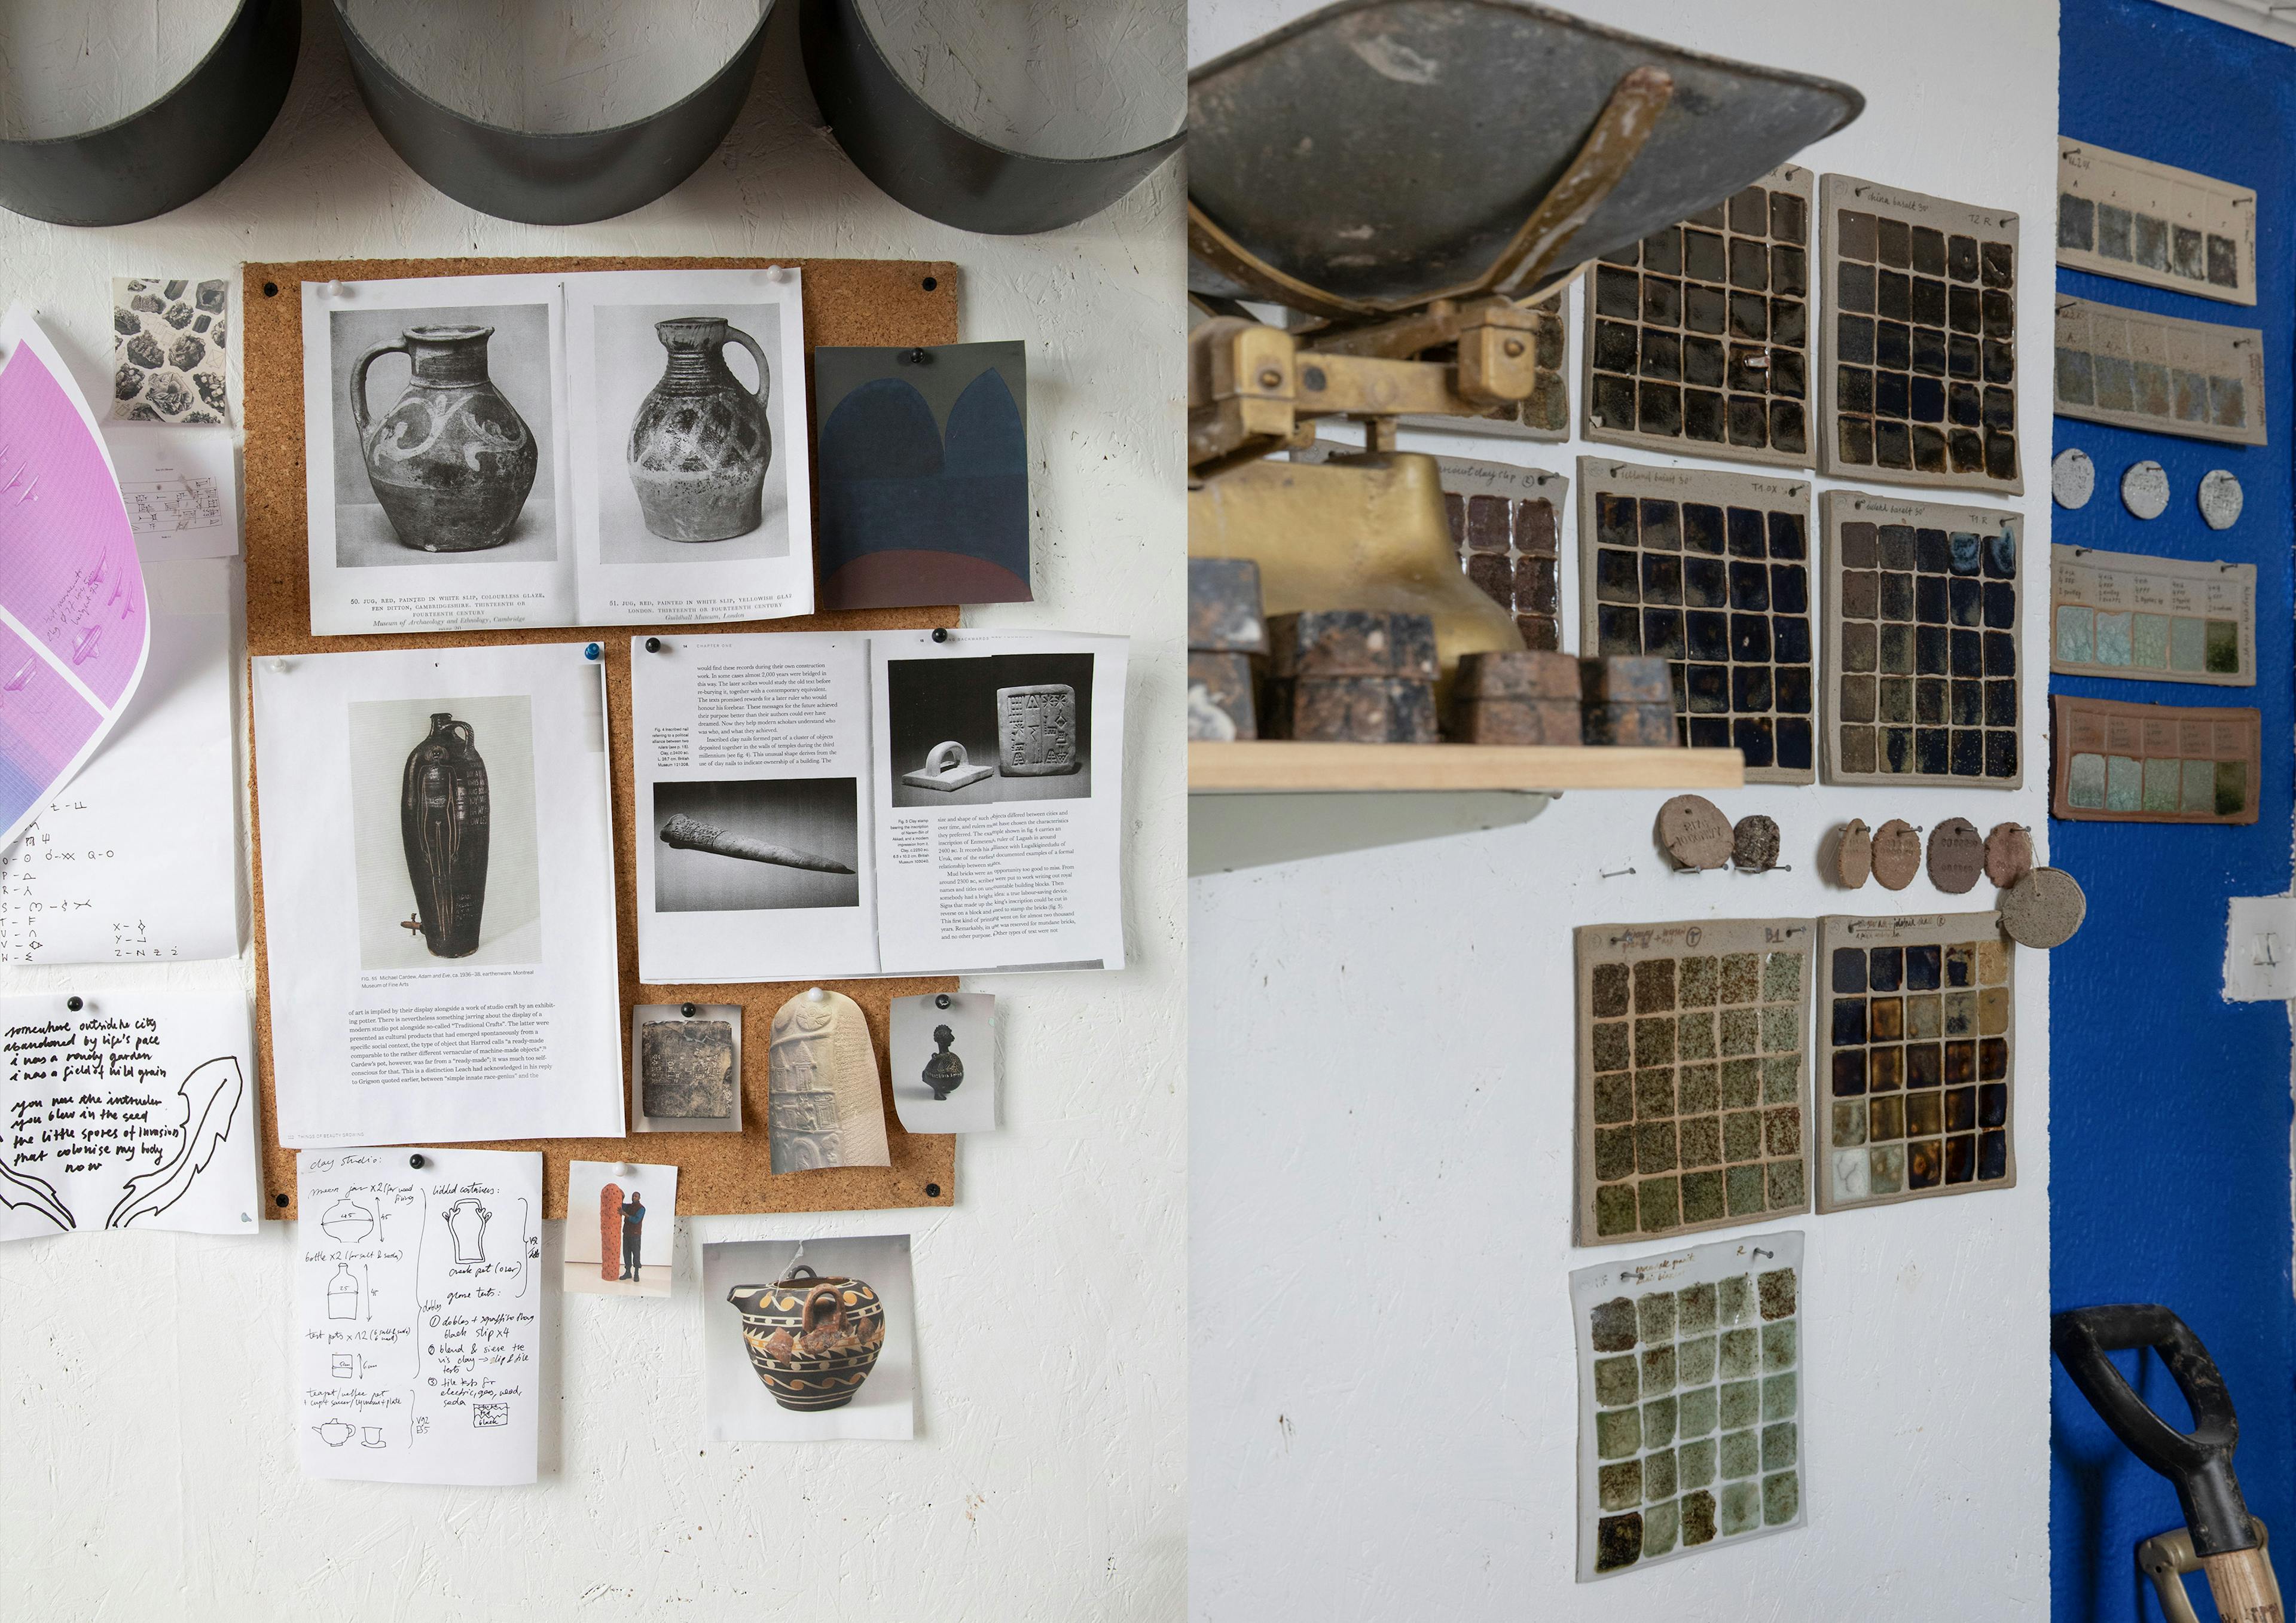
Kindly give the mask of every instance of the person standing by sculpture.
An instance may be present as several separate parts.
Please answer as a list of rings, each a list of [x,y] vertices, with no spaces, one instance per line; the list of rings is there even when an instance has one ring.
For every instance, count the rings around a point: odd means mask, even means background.
[[[633,1187],[627,1200],[619,1208],[621,1219],[622,1279],[636,1283],[640,1279],[642,1228],[646,1211],[640,1193]]]

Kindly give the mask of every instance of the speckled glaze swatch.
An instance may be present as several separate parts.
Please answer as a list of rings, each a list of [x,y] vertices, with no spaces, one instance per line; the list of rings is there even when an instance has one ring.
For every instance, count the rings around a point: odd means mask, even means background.
[[[1574,1271],[1570,1283],[1580,1381],[1579,1499],[1577,1577],[1582,1582],[1804,1524],[1801,1376],[1799,1338],[1803,1235],[1792,1230]]]
[[[2055,310],[2053,401],[2055,415],[2183,437],[2254,447],[2267,444],[2264,335],[2260,330],[2195,321],[2060,296]]]
[[[2052,694],[2054,763],[2052,816],[2070,820],[2243,824],[2257,822],[2260,776],[2260,711],[2251,707],[2185,708]]]
[[[1576,1242],[1601,1244],[1703,1230],[1808,1210],[1806,1114],[1808,1097],[1808,1032],[1814,929],[1808,919],[1584,927],[1576,931],[1578,1025]]]
[[[2057,545],[2052,547],[2052,669],[2059,673],[2230,686],[2253,686],[2256,681],[2254,643],[2255,564],[2152,556]]]
[[[114,278],[115,379],[112,418],[168,423],[228,424],[230,418],[227,358],[229,283],[220,279],[197,282],[153,278]]]

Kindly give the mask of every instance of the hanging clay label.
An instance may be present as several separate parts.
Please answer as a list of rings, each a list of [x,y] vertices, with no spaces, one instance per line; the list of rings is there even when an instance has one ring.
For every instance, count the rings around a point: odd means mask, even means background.
[[[1670,798],[1660,809],[1657,825],[1659,842],[1679,867],[1693,870],[1718,869],[1731,858],[1734,832],[1729,820],[1712,802],[1693,793]]]

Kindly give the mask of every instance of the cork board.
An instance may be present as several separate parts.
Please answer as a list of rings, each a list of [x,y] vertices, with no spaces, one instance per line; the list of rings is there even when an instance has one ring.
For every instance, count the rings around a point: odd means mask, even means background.
[[[242,306],[247,622],[249,657],[389,648],[598,641],[607,667],[621,1012],[625,1033],[633,1004],[737,1003],[743,1010],[742,1134],[653,1133],[611,1139],[498,1141],[488,1148],[543,1152],[545,1217],[565,1217],[569,1159],[677,1165],[679,1214],[867,1209],[954,1204],[955,1137],[906,1133],[900,1126],[889,1083],[890,999],[957,989],[954,977],[818,982],[850,996],[865,1012],[877,1056],[892,1165],[771,1175],[765,1124],[770,1021],[777,1009],[811,983],[641,987],[636,971],[634,791],[628,637],[701,630],[791,632],[928,627],[957,623],[955,607],[829,612],[769,622],[688,627],[593,627],[314,638],[310,634],[300,316],[302,282],[603,270],[799,267],[810,398],[810,351],[820,346],[945,345],[958,340],[957,268],[947,262],[693,258],[519,258],[298,262],[245,266]],[[267,1217],[295,1217],[295,1152],[277,1144],[259,818],[250,807],[255,844],[256,1029],[265,1136],[261,1158]],[[250,760],[262,771],[250,711]]]

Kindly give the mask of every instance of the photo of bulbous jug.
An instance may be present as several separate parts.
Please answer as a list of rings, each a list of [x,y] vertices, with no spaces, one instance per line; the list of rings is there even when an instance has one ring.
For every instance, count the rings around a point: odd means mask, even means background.
[[[718,316],[695,316],[656,322],[655,332],[667,352],[664,372],[641,404],[632,424],[627,455],[627,469],[648,531],[675,542],[709,542],[745,536],[761,524],[761,494],[773,450],[767,408],[772,380],[764,353],[754,339]],[[757,366],[758,386],[752,393],[726,365],[724,351],[729,341],[748,349]]]
[[[490,812],[487,766],[476,749],[472,726],[446,712],[430,715],[429,734],[407,756],[402,783],[401,831],[409,878],[416,898],[416,917],[404,922],[405,928],[421,934],[431,955],[452,958],[470,955],[479,948],[489,848]]]
[[[480,325],[420,325],[406,329],[399,339],[367,349],[353,367],[348,382],[349,404],[363,458],[374,493],[401,544],[414,550],[466,553],[502,545],[508,538],[535,483],[539,447],[527,423],[489,378],[487,348],[495,328]],[[407,355],[412,371],[406,390],[381,418],[370,415],[366,376],[376,359],[391,352]]]

